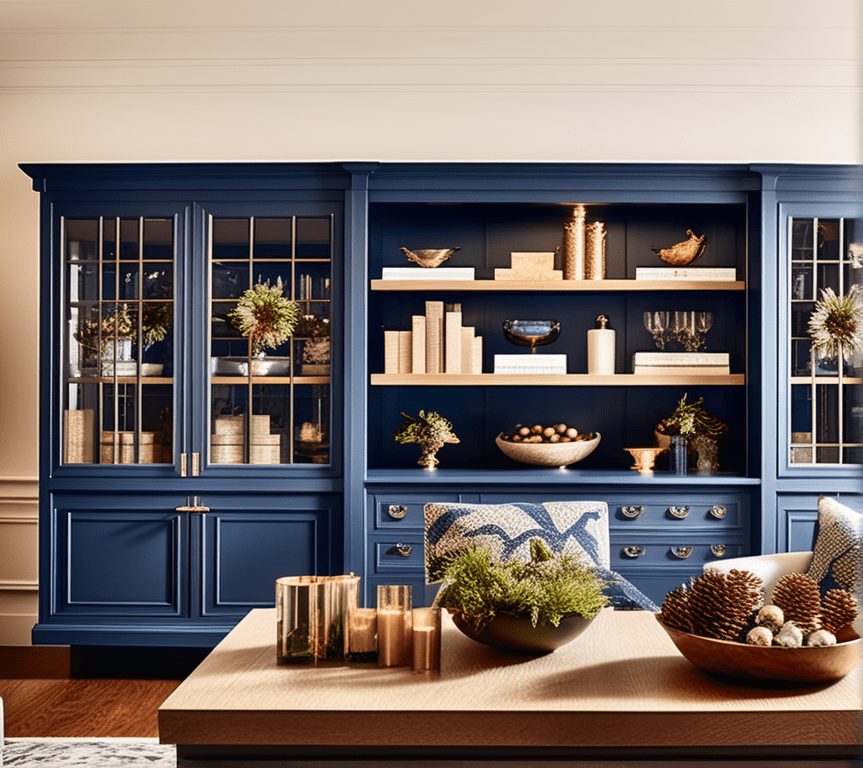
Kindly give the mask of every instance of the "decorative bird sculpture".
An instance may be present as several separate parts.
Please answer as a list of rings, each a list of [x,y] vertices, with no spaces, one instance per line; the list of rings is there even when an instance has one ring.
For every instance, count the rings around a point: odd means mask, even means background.
[[[435,268],[450,258],[450,256],[461,248],[430,249],[418,250],[413,251],[403,247],[398,248],[407,256],[408,260],[416,263],[422,267],[431,268]]]
[[[668,248],[661,249],[654,247],[650,249],[658,254],[662,260],[674,266],[685,266],[693,263],[704,253],[706,235],[696,236],[691,230],[687,230],[688,240],[676,244]]]

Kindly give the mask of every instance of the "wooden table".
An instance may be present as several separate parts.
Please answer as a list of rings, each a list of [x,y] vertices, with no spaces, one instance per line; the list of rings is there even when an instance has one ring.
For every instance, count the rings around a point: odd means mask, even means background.
[[[363,767],[415,759],[432,765],[474,765],[487,758],[487,765],[622,765],[666,765],[671,756],[693,760],[710,755],[712,764],[748,765],[744,760],[767,756],[783,765],[851,766],[858,751],[863,690],[863,664],[834,684],[803,688],[747,687],[714,680],[683,659],[651,613],[604,610],[583,635],[550,655],[535,657],[511,656],[464,638],[444,614],[441,673],[413,673],[410,668],[380,669],[376,665],[289,667],[276,665],[274,610],[253,610],[163,704],[159,711],[160,742],[178,744],[179,766],[236,765],[239,760],[279,756],[286,760],[265,765],[330,765],[332,760]]]

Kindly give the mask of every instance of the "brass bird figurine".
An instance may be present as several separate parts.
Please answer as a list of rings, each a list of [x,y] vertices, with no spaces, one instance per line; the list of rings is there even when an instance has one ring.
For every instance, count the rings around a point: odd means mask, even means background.
[[[696,236],[691,230],[687,230],[688,240],[676,244],[668,248],[661,249],[654,247],[650,249],[658,254],[663,261],[675,266],[682,266],[694,263],[703,253],[705,248],[706,235]]]

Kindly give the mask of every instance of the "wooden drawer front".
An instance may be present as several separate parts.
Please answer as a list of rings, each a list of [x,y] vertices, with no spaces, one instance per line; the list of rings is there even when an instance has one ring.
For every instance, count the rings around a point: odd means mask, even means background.
[[[629,566],[671,567],[691,571],[696,575],[700,574],[704,565],[730,558],[743,556],[747,554],[741,535],[720,535],[710,538],[690,536],[683,534],[672,539],[666,536],[626,535],[621,534],[612,536],[610,549],[612,569],[622,571]]]
[[[739,498],[714,500],[702,497],[697,499],[686,498],[657,500],[651,499],[646,501],[635,497],[630,500],[608,500],[609,508],[610,527],[612,531],[619,531],[645,529],[666,529],[704,532],[743,528],[745,524],[746,499]]]
[[[422,537],[413,536],[400,538],[391,537],[373,541],[374,551],[375,573],[386,573],[401,572],[411,574],[424,573],[424,545]]]
[[[375,495],[370,498],[374,516],[374,527],[379,530],[406,531],[424,531],[424,505],[429,502],[456,503],[460,500],[458,495],[430,493],[419,496],[397,495]]]

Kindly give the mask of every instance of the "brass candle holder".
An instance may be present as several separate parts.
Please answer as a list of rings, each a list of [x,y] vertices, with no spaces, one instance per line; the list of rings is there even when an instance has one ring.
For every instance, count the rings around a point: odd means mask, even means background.
[[[377,585],[377,624],[378,646],[378,663],[380,667],[388,667],[409,666],[412,661],[412,590],[410,585]]]
[[[441,653],[441,612],[439,607],[424,607],[412,609],[412,645],[413,671],[418,672],[439,670]]]

